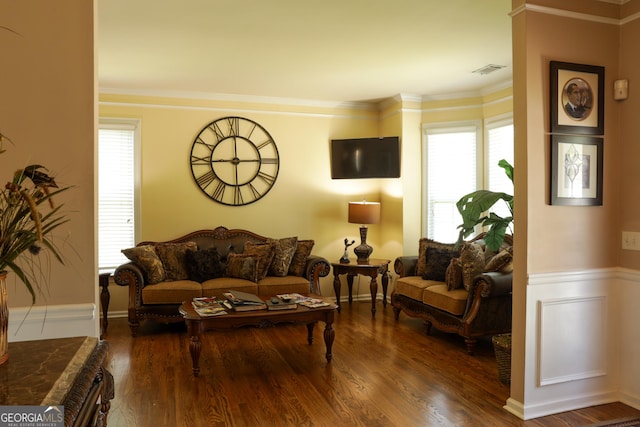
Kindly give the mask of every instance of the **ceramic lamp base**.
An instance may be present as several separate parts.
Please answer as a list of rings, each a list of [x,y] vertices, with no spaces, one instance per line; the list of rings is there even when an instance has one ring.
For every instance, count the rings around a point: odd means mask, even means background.
[[[366,226],[360,227],[361,244],[354,248],[354,252],[357,257],[357,263],[367,263],[371,254],[373,251],[372,247],[366,243],[367,232],[368,230]]]

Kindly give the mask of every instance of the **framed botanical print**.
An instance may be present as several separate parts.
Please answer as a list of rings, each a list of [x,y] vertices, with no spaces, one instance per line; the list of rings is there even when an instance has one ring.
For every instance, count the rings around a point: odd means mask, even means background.
[[[604,67],[551,61],[550,66],[551,133],[561,133],[599,135],[604,135]]]
[[[551,135],[551,205],[591,206],[603,205],[603,138],[588,136],[566,135]]]

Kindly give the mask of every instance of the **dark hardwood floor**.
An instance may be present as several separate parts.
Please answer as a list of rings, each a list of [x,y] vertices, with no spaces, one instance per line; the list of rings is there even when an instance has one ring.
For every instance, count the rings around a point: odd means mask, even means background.
[[[282,325],[266,329],[246,328],[228,332],[209,332],[203,338],[200,377],[193,377],[188,349],[189,337],[183,324],[166,325],[149,322],[143,324],[136,339],[131,337],[126,318],[110,319],[108,332],[104,338],[111,343],[108,366],[115,379],[115,398],[111,401],[108,426],[172,427],[177,426],[455,426],[581,426],[622,417],[640,416],[640,411],[618,403],[604,405],[523,422],[503,409],[510,389],[498,381],[497,365],[490,340],[480,342],[475,356],[467,356],[462,338],[434,331],[433,336],[425,336],[422,321],[402,315],[396,323],[390,305],[383,309],[379,301],[376,318],[372,320],[369,302],[355,302],[350,306],[345,303],[334,325],[336,334],[332,363],[326,364],[322,323],[315,327],[315,342],[311,346],[306,343],[306,328],[302,325]]]

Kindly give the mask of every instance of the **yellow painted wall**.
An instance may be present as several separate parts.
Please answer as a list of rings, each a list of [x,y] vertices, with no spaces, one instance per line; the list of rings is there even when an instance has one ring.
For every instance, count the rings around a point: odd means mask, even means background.
[[[94,125],[95,121],[94,34],[94,2],[82,0],[61,0],[53,2],[17,2],[9,0],[0,0],[0,24],[16,31],[19,35],[0,29],[0,51],[2,55],[2,68],[0,82],[0,130],[14,142],[5,144],[6,152],[0,155],[0,179],[8,182],[15,170],[28,164],[42,164],[48,168],[60,186],[73,186],[73,189],[55,201],[63,204],[71,222],[54,231],[67,265],[61,266],[54,262],[50,266],[43,264],[44,274],[40,281],[45,284],[44,294],[38,297],[36,305],[52,305],[94,303],[97,284],[94,229]],[[30,306],[32,298],[11,273],[8,278],[9,307]]]
[[[335,261],[342,255],[344,237],[359,240],[359,226],[347,222],[348,201],[359,200],[380,201],[382,181],[398,180],[332,180],[330,176],[330,139],[379,136],[377,108],[354,106],[350,108],[297,106],[293,112],[290,105],[254,104],[239,104],[227,106],[216,101],[201,101],[174,99],[118,97],[103,95],[100,104],[100,117],[134,117],[141,120],[142,147],[142,240],[168,240],[198,229],[212,228],[221,225],[231,228],[243,228],[265,236],[277,238],[291,236],[315,239],[314,253]],[[236,115],[256,121],[267,129],[277,144],[280,158],[280,169],[276,183],[266,196],[254,203],[245,206],[233,207],[218,204],[204,195],[192,180],[189,159],[191,146],[196,135],[208,122],[230,115]],[[380,225],[370,225],[368,241],[375,249],[375,257],[396,257],[395,247],[387,248],[381,244]],[[332,277],[326,277],[322,284],[323,295],[332,295]],[[113,298],[113,310],[122,309],[127,306],[119,296]]]

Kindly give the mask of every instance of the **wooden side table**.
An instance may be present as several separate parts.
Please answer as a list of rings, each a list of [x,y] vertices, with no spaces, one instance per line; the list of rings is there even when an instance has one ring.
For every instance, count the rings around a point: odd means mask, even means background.
[[[108,322],[108,310],[110,302],[109,282],[111,274],[109,273],[103,273],[99,275],[99,286],[101,289],[100,299],[101,301],[102,315],[101,333],[100,337],[101,339],[107,334]]]
[[[383,298],[383,306],[386,307],[387,292],[389,279],[388,272],[388,266],[391,260],[381,259],[371,259],[366,263],[359,263],[355,260],[350,260],[349,263],[343,263],[337,262],[332,264],[334,276],[334,289],[337,301],[338,309],[340,312],[341,308],[340,296],[341,284],[339,277],[342,274],[346,274],[349,294],[349,304],[352,304],[352,296],[353,280],[354,276],[360,274],[371,278],[370,286],[372,309],[371,307],[372,317],[375,317],[376,310],[377,278],[378,274],[382,275]]]

